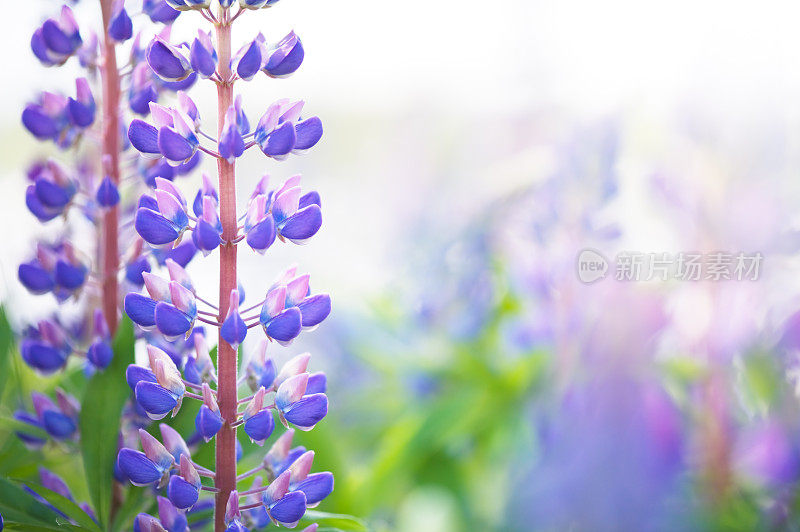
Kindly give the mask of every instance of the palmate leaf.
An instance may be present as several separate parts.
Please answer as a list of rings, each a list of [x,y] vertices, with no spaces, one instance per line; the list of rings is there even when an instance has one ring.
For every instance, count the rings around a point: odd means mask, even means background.
[[[81,529],[96,532],[102,532],[100,528],[83,509],[73,501],[39,484],[28,481],[19,481],[27,486],[43,498],[58,510],[78,524]]]
[[[134,361],[134,336],[132,323],[126,316],[121,322],[113,343],[114,356],[110,365],[103,371],[96,373],[88,382],[82,403],[80,420],[81,448],[88,488],[97,517],[103,529],[108,528],[113,487],[113,466],[116,456],[121,413],[126,400],[130,397],[130,388],[126,385],[125,374],[127,366]]]

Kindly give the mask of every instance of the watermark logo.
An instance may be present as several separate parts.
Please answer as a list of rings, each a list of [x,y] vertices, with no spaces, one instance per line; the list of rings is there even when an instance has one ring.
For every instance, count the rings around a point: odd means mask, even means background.
[[[580,281],[587,284],[593,283],[605,278],[609,268],[609,263],[605,256],[593,249],[584,249],[578,254],[577,261],[577,274]]]
[[[617,254],[612,264],[601,252],[587,247],[577,254],[577,274],[580,281],[587,284],[596,282],[608,276],[622,282],[651,281],[756,281],[760,278],[763,256],[760,252],[729,252],[719,251],[704,253],[695,252],[663,253],[651,253],[628,251]],[[611,274],[608,269],[613,269]]]

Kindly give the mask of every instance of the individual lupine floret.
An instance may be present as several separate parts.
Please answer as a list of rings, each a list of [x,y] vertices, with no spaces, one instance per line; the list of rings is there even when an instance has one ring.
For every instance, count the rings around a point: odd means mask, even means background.
[[[267,339],[262,339],[259,343],[258,347],[245,369],[246,375],[246,381],[251,390],[255,392],[262,387],[267,389],[271,389],[277,373],[273,360],[266,357],[266,350],[269,343]]]
[[[262,254],[273,244],[277,236],[277,232],[274,219],[269,211],[269,197],[263,194],[259,194],[252,198],[249,203],[247,212],[245,216],[244,229],[248,245],[254,250]]]
[[[31,183],[26,190],[26,205],[32,214],[44,223],[64,213],[71,202],[78,189],[78,185],[75,179],[69,175],[61,165],[51,159],[43,163],[34,164],[29,170],[27,176]]]
[[[180,12],[170,7],[165,0],[143,0],[142,11],[148,15],[152,22],[158,23],[171,24],[180,14]]]
[[[197,333],[193,333],[192,338],[194,344],[195,356],[189,356],[184,367],[184,375],[187,381],[197,385],[200,385],[205,382],[215,381],[214,365],[212,360],[205,340],[205,336]]]
[[[123,42],[129,39],[133,36],[133,25],[130,17],[124,7],[124,1],[119,1],[109,22],[108,33],[111,38],[118,42]]]
[[[194,199],[192,208],[195,216],[201,216],[203,212],[203,206],[204,198],[209,197],[218,205],[219,199],[218,193],[207,173],[203,173],[201,185]]]
[[[233,490],[230,494],[226,505],[226,509],[224,521],[226,527],[225,532],[249,532],[249,529],[242,524],[242,518],[239,506],[239,495],[237,490]]]
[[[197,315],[197,308],[194,293],[194,289],[184,269],[169,258],[167,262],[171,280],[167,281],[155,275],[146,272],[142,273],[145,286],[150,297],[135,293],[129,293],[124,300],[124,308],[129,317],[138,325],[146,330],[155,327],[168,338],[175,339],[188,334],[193,328]]]
[[[33,294],[41,294],[52,292],[59,301],[66,300],[80,290],[85,283],[88,272],[88,268],[78,260],[74,249],[67,241],[53,246],[40,243],[37,246],[37,251],[34,259],[19,266],[18,271],[18,277],[21,283]]]
[[[118,188],[114,183],[109,176],[105,176],[98,187],[95,195],[95,199],[98,205],[99,205],[103,208],[111,208],[119,204],[120,196]]]
[[[188,532],[189,528],[187,519],[185,513],[179,510],[166,498],[158,496],[157,501],[159,515],[158,519],[146,513],[141,513],[137,515],[134,521],[134,532]]]
[[[256,10],[257,9],[270,7],[280,0],[239,0],[239,6],[244,9]]]
[[[113,357],[113,351],[110,343],[111,339],[110,332],[105,317],[100,309],[95,309],[93,324],[93,335],[92,342],[87,351],[87,360],[91,363],[93,367],[102,370],[108,367]]]
[[[266,489],[262,497],[262,502],[270,518],[274,524],[294,528],[305,513],[306,509],[306,497],[304,493],[300,491],[289,491],[290,472],[286,471],[275,479]]]
[[[71,9],[65,5],[62,9],[58,19],[47,19],[34,33],[31,40],[31,49],[38,59],[47,66],[61,65],[80,48],[82,41],[77,22]]]
[[[230,295],[230,299],[227,314],[220,328],[220,336],[235,349],[243,342],[247,334],[247,327],[239,312],[240,299],[238,290],[233,290]]]
[[[286,380],[278,388],[275,398],[275,405],[278,410],[281,421],[287,428],[289,422],[301,430],[306,431],[310,430],[327,415],[328,403],[327,396],[323,393],[306,394],[309,373],[302,373]]]
[[[195,419],[195,425],[197,430],[206,441],[210,441],[219,431],[223,424],[223,420],[220,410],[214,397],[213,393],[207,383],[204,383],[202,389],[203,399],[203,403]]]
[[[295,175],[286,180],[282,186],[274,193],[274,201],[271,207],[271,213],[274,220],[277,232],[281,239],[286,239],[297,244],[302,244],[317,233],[322,223],[321,206],[318,194],[314,190],[301,196],[301,189],[299,185],[301,179],[301,175]]]
[[[270,77],[277,78],[282,78],[287,77],[297,71],[301,65],[304,58],[304,51],[301,39],[292,31],[274,45],[267,45],[263,35],[259,34],[257,39],[261,45],[262,49],[262,61],[261,70]]]
[[[245,144],[237,122],[237,113],[236,109],[232,104],[226,113],[223,127],[218,144],[219,155],[229,162],[233,162],[244,153]]]
[[[185,79],[193,72],[189,60],[182,49],[172,45],[160,36],[155,36],[148,46],[145,53],[147,61],[153,71],[163,80],[169,82],[177,82]]]
[[[315,455],[314,451],[306,451],[295,460],[289,467],[287,472],[290,474],[289,491],[302,491],[306,496],[306,507],[315,507],[333,491],[334,479],[332,473],[328,472],[323,472],[310,474],[311,469]]]
[[[181,376],[173,360],[162,350],[149,344],[147,348],[150,365],[150,369],[130,364],[126,372],[126,378],[129,385],[134,391],[137,402],[146,412],[149,418],[156,420],[162,418],[172,411],[175,415],[180,408],[185,391],[185,386],[182,381]]]
[[[45,375],[52,374],[63,367],[72,351],[72,348],[65,332],[59,324],[51,320],[41,320],[36,328],[28,327],[20,344],[20,350],[23,360],[30,366]]]
[[[174,166],[188,163],[196,153],[199,145],[199,141],[195,133],[194,121],[179,109],[169,109],[150,101],[149,106],[155,125],[154,126],[140,119],[134,119],[131,123],[128,130],[128,137],[132,145],[146,157],[155,158],[163,156]]]
[[[300,117],[304,104],[303,100],[294,102],[284,98],[272,104],[261,118],[256,128],[254,139],[264,154],[277,160],[283,160],[291,153],[300,153],[314,146],[320,139],[322,135],[322,123],[318,117],[312,117],[304,120]]]
[[[75,126],[81,128],[86,128],[92,125],[95,119],[96,105],[87,80],[88,79],[82,77],[76,79],[76,98],[69,97],[67,106],[70,122]]]
[[[315,327],[329,315],[331,308],[329,295],[325,294],[310,295],[309,276],[305,275],[294,277],[297,267],[292,267],[286,271],[268,291],[260,316],[260,321],[267,336],[285,346],[298,336],[303,328],[309,329]]]
[[[178,474],[171,476],[167,488],[167,494],[169,499],[177,509],[187,509],[193,506],[197,501],[199,496],[201,485],[200,477],[196,469],[186,455],[181,455],[179,461],[179,470]]]
[[[271,409],[264,407],[264,397],[266,393],[266,389],[262,386],[254,395],[252,400],[247,405],[243,414],[244,428],[245,432],[250,438],[252,442],[262,446],[272,433],[274,429],[274,421]]]
[[[285,431],[273,444],[265,456],[262,463],[264,468],[270,472],[273,477],[277,477],[285,471],[301,456],[306,452],[306,448],[302,446],[292,448],[292,443],[295,430],[290,428]]]
[[[59,389],[56,390],[57,403],[55,403],[47,396],[37,392],[32,392],[31,396],[34,409],[39,426],[45,429],[50,436],[57,440],[70,439],[76,435],[78,424],[78,419],[80,407],[76,400]]]
[[[217,204],[213,197],[205,195],[202,198],[202,210],[198,216],[195,226],[192,231],[192,239],[197,249],[201,251],[205,257],[222,243],[222,225],[217,212]]]
[[[42,438],[37,435],[26,432],[24,428],[20,428],[15,431],[15,434],[29,450],[36,450],[41,448],[46,443],[46,439]],[[29,425],[34,428],[44,430],[44,427],[38,418],[23,410],[17,410],[14,414],[13,418],[18,421],[24,424]]]
[[[128,93],[128,101],[130,109],[137,114],[145,116],[150,113],[149,103],[158,101],[158,92],[151,78],[151,71],[146,63],[138,63],[134,68],[131,77],[131,81]]]
[[[147,242],[155,246],[160,246],[170,244],[178,240],[189,225],[186,202],[182,195],[170,181],[162,178],[156,178],[155,200],[149,196],[142,196],[136,214],[134,225],[140,236]]]
[[[246,81],[250,80],[258,73],[261,68],[262,62],[261,48],[260,41],[256,39],[240,48],[238,52],[231,58],[230,65],[230,70],[238,75],[238,77]]]
[[[118,454],[117,463],[120,469],[128,478],[132,484],[139,486],[155,485],[160,488],[168,482],[170,477],[170,471],[175,463],[174,458],[158,440],[143,429],[139,429],[138,432],[143,452],[128,448],[121,449]]]
[[[192,43],[190,50],[190,63],[192,68],[201,76],[205,78],[211,77],[216,71],[218,59],[217,54],[212,42],[211,33],[198,30],[198,36]]]

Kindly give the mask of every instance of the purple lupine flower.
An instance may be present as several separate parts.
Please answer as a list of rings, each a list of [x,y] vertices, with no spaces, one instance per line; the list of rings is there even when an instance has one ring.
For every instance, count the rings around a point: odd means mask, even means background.
[[[62,391],[57,389],[57,402],[55,403],[47,396],[37,392],[31,394],[32,401],[38,422],[38,425],[45,429],[52,438],[59,440],[69,439],[76,435],[78,423],[79,405],[75,399]]]
[[[93,341],[87,351],[87,358],[94,367],[101,370],[107,368],[113,357],[113,351],[110,344],[111,338],[107,323],[101,309],[96,309],[94,313],[93,332]]]
[[[160,488],[168,482],[170,475],[170,471],[175,462],[173,457],[159,441],[142,428],[138,432],[143,451],[126,448],[121,449],[118,454],[117,462],[120,468],[128,478],[133,485],[144,486],[157,484]]]
[[[151,78],[151,71],[146,63],[140,63],[135,66],[131,75],[131,81],[128,93],[128,100],[130,109],[135,113],[144,116],[148,115],[150,111],[149,103],[158,101],[158,92]]]
[[[147,348],[150,365],[150,369],[132,365],[128,367],[127,376],[128,384],[134,389],[136,400],[145,411],[150,419],[161,419],[171,411],[175,414],[180,408],[185,391],[185,387],[182,381],[180,373],[172,359],[162,350],[149,344]]]
[[[287,428],[289,422],[301,430],[307,431],[311,429],[326,416],[328,408],[328,397],[323,393],[306,394],[309,373],[302,373],[286,380],[278,387],[275,398],[275,405],[278,410],[281,421]]]
[[[61,165],[51,159],[42,164],[35,164],[29,170],[27,175],[32,184],[27,187],[25,200],[28,208],[40,221],[45,222],[51,220],[64,213],[69,206],[78,189],[78,184]]]
[[[38,243],[36,257],[32,260],[20,265],[18,269],[18,277],[21,283],[33,294],[41,294],[52,292],[59,301],[63,301],[76,294],[83,286],[87,278],[88,268],[79,261],[73,248],[67,241],[53,246]]]
[[[217,434],[217,432],[222,428],[223,422],[219,408],[211,390],[207,383],[203,383],[203,403],[195,419],[195,425],[198,431],[207,442]]]
[[[46,442],[46,440],[28,433],[24,432],[24,429],[20,429],[15,432],[16,435],[28,449],[35,450],[41,448]],[[42,424],[37,417],[21,410],[19,410],[14,413],[14,419],[35,428],[44,429]]]
[[[271,520],[277,525],[281,525],[291,528],[295,527],[305,512],[306,508],[306,498],[304,493],[300,491],[289,491],[290,472],[286,471],[275,479],[264,492],[262,502]]]
[[[124,7],[123,3],[119,2],[109,22],[108,33],[110,37],[119,42],[123,42],[131,38],[133,34],[133,24],[131,19]]]
[[[192,43],[190,50],[190,65],[200,76],[207,78],[213,75],[216,71],[218,59],[216,50],[214,48],[210,32],[204,32],[198,29],[198,36]]]
[[[303,328],[313,328],[320,324],[329,314],[331,309],[330,298],[327,294],[310,295],[309,276],[303,275],[295,277],[296,266],[288,269],[268,291],[260,316],[260,321],[268,337],[273,339],[284,345],[289,343],[298,336]]]
[[[147,14],[153,22],[169,24],[173,22],[180,14],[180,12],[170,7],[165,0],[144,0],[142,8],[143,12]]]
[[[300,184],[301,175],[296,175],[286,180],[282,186],[275,193],[271,210],[278,234],[282,239],[286,239],[301,245],[318,232],[322,222],[321,209],[321,204],[317,193],[313,191],[301,196]]]
[[[237,53],[231,58],[230,65],[231,71],[236,73],[238,77],[246,81],[250,80],[257,74],[261,67],[262,63],[261,47],[258,39],[242,46]]]
[[[169,481],[167,488],[167,494],[169,499],[176,508],[185,510],[193,506],[198,500],[201,484],[200,477],[195,468],[185,454],[180,456],[179,473],[172,476]]]
[[[243,154],[245,147],[244,141],[240,132],[237,121],[237,114],[235,106],[231,106],[226,113],[222,133],[219,140],[218,147],[219,154],[228,161],[232,162]]]
[[[67,107],[70,121],[74,126],[81,128],[87,128],[93,124],[95,117],[96,105],[86,78],[76,78],[76,98],[68,98],[68,103]]]
[[[34,33],[31,40],[31,49],[38,59],[47,66],[61,65],[78,50],[82,43],[77,22],[71,9],[65,4],[62,8],[59,19],[47,19]]]
[[[120,200],[119,190],[110,177],[106,176],[103,179],[97,189],[95,197],[96,202],[102,207],[109,208],[116,206]]]
[[[24,361],[30,366],[45,375],[52,374],[63,367],[72,351],[66,334],[62,327],[52,320],[43,320],[38,323],[38,328],[28,328],[20,344],[20,351]]]
[[[274,363],[271,359],[266,357],[266,352],[269,341],[266,338],[260,341],[258,348],[246,367],[246,376],[248,385],[253,392],[262,387],[270,390],[277,374]]]
[[[258,144],[264,154],[277,160],[283,160],[291,153],[300,153],[316,145],[322,135],[322,127],[321,120],[317,117],[313,117],[303,120],[300,116],[304,105],[303,101],[292,102],[285,99],[273,103],[261,118],[256,128],[254,139]]]
[[[175,242],[188,227],[189,220],[186,211],[186,201],[176,187],[168,180],[161,178],[156,178],[155,200],[149,196],[143,196],[139,204],[135,219],[135,227],[140,236],[147,242],[156,246],[166,245]]]
[[[260,41],[263,47],[263,60],[261,68],[268,76],[275,78],[280,78],[287,77],[297,71],[301,65],[304,58],[304,49],[298,36],[292,31],[277,43],[273,46],[267,46],[262,35]]]
[[[183,51],[179,48],[172,45],[158,35],[149,44],[146,51],[146,59],[152,70],[163,80],[169,82],[177,82],[186,79],[192,72],[190,62]]]
[[[245,432],[253,442],[261,446],[272,433],[274,429],[274,421],[272,416],[271,409],[264,407],[264,397],[266,393],[266,389],[262,386],[254,395],[252,400],[248,403],[243,414],[244,428]]]
[[[202,198],[202,207],[192,233],[192,239],[197,249],[201,251],[205,257],[222,243],[222,226],[217,211],[217,204],[214,198],[205,194]]]
[[[247,326],[239,313],[239,306],[240,302],[238,290],[232,290],[230,297],[230,301],[227,315],[220,328],[220,334],[222,338],[236,349],[244,340],[247,333]]]

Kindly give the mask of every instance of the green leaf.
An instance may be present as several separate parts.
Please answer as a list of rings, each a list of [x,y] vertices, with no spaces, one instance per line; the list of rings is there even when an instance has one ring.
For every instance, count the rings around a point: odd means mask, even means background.
[[[111,528],[112,531],[124,530],[127,525],[129,527],[138,513],[147,511],[147,507],[153,503],[153,498],[149,496],[150,494],[149,488],[145,488],[130,486],[127,491],[127,495],[123,503],[118,509],[115,515]]]
[[[343,514],[336,514],[312,510],[307,510],[300,522],[300,526],[308,526],[313,523],[317,523],[321,529],[331,529],[345,531],[367,532],[369,529],[364,521],[354,516]]]
[[[24,481],[24,483],[58,510],[77,523],[82,529],[89,530],[96,532],[102,532],[100,528],[83,509],[73,501],[39,484],[28,481]]]
[[[82,404],[80,419],[81,447],[87,484],[94,508],[101,526],[105,529],[109,526],[113,483],[113,466],[116,456],[121,413],[125,402],[130,397],[130,390],[126,384],[125,373],[127,366],[134,361],[134,338],[132,322],[126,317],[122,321],[113,343],[114,358],[108,368],[95,374],[88,382]]]
[[[11,522],[43,526],[58,526],[57,514],[37,500],[29,493],[19,486],[4,478],[0,477],[0,511],[5,519]]]
[[[14,341],[13,332],[7,319],[4,308],[0,307],[0,400],[4,395],[5,389],[5,385],[7,381],[9,372],[10,360],[12,356],[12,348]]]

